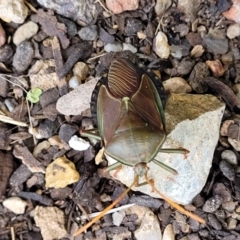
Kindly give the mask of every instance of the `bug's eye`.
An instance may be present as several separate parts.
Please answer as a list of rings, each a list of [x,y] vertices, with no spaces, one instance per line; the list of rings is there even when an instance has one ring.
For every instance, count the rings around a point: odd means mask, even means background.
[[[117,98],[130,97],[136,92],[139,87],[141,79],[141,75],[137,72],[137,70],[133,65],[133,64],[126,59],[116,59],[111,65],[108,76],[108,87],[112,95]]]

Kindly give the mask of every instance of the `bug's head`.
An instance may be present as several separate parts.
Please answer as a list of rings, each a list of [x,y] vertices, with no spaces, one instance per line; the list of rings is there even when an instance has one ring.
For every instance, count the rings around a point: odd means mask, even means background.
[[[147,167],[147,164],[143,162],[139,162],[141,163],[137,163],[134,167],[134,171],[136,174],[137,175],[140,177],[142,177],[146,175],[148,170],[149,170],[149,167]]]

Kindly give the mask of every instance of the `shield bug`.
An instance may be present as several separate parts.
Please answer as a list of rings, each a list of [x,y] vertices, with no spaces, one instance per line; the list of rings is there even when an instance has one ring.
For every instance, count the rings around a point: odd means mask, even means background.
[[[82,131],[81,136],[91,137],[102,140],[105,148],[105,155],[109,156],[118,161],[110,166],[106,169],[108,171],[116,169],[123,164],[134,167],[135,177],[132,185],[107,208],[89,223],[78,231],[76,235],[82,232],[103,216],[106,212],[118,203],[130,190],[133,185],[138,186],[146,184],[150,184],[152,188],[156,192],[171,205],[184,214],[202,223],[206,223],[203,219],[189,212],[160,193],[155,187],[153,181],[148,178],[147,173],[148,169],[147,164],[151,161],[173,174],[177,174],[176,170],[154,159],[158,152],[177,153],[185,154],[189,152],[185,149],[162,149],[161,147],[164,142],[166,137],[165,128],[164,108],[166,103],[166,95],[161,82],[156,80],[156,76],[152,73],[148,73],[141,68],[135,65],[131,61],[121,58],[112,62],[107,76],[102,78],[96,85],[92,95],[91,111],[93,116],[96,116],[96,121],[98,128],[98,134],[88,131]],[[145,178],[144,183],[138,183],[141,177]]]

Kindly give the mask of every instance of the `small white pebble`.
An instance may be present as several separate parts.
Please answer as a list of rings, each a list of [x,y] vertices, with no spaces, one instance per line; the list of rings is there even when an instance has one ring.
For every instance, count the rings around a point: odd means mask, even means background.
[[[81,138],[80,138],[75,135],[74,136],[73,135],[69,141],[69,146],[75,150],[82,151],[87,150],[89,148],[90,144],[90,143]]]
[[[128,50],[132,52],[132,53],[136,53],[137,52],[137,48],[136,48],[132,45],[127,43],[123,43],[123,49],[122,50],[124,51]]]
[[[81,81],[79,80],[77,76],[74,76],[70,78],[69,83],[69,87],[73,89],[77,88],[80,84]]]
[[[27,202],[18,197],[11,197],[3,201],[3,206],[11,211],[16,214],[24,214],[26,206],[27,206]]]
[[[123,48],[121,43],[117,42],[116,42],[112,44],[109,43],[104,46],[104,50],[107,52],[118,52],[122,51]]]
[[[120,226],[123,220],[123,219],[125,216],[126,215],[124,211],[117,211],[119,212],[114,212],[112,215],[113,220],[113,224],[116,226]]]

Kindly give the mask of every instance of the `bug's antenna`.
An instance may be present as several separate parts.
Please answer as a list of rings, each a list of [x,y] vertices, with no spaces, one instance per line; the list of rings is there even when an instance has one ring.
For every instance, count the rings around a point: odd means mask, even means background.
[[[75,236],[79,235],[80,234],[86,230],[96,222],[103,216],[105,215],[105,213],[112,209],[116,204],[122,200],[131,189],[136,183],[138,179],[137,177],[139,176],[135,176],[133,183],[115,200],[114,201],[114,202],[102,211],[99,215],[92,219],[92,221],[91,221],[87,224],[78,230],[74,235]]]
[[[188,211],[178,204],[174,202],[164,195],[158,190],[156,188],[154,185],[154,183],[150,180],[149,179],[145,173],[145,178],[147,183],[151,186],[153,190],[157,192],[161,198],[162,198],[173,207],[179,211],[180,212],[193,219],[194,220],[195,220],[203,224],[206,224],[206,221],[200,217],[195,214],[192,213]]]

